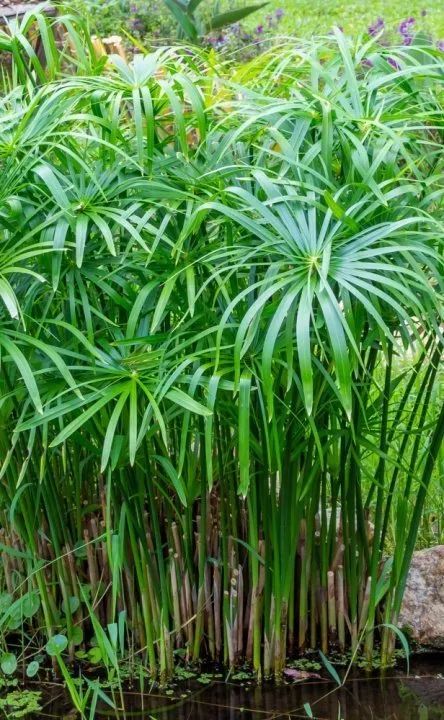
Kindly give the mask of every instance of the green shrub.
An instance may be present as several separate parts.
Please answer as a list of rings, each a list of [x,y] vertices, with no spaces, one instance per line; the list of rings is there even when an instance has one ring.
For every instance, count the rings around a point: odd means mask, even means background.
[[[54,636],[66,635],[69,656],[84,658],[86,641],[112,672],[131,647],[143,648],[152,674],[171,674],[174,646],[196,660],[204,653],[235,666],[245,656],[259,673],[281,672],[287,651],[334,644],[356,646],[364,638],[367,660],[372,660],[374,628],[384,620],[382,664],[390,660],[405,579],[444,430],[444,412],[431,401],[439,388],[442,306],[443,55],[431,47],[381,48],[377,43],[355,44],[338,32],[333,38],[275,49],[240,67],[218,64],[213,55],[181,48],[161,49],[126,65],[118,56],[97,62],[91,47],[80,61],[67,41],[61,62],[48,48],[49,66],[39,65],[25,43],[19,53],[13,37],[5,45],[13,52],[12,87],[0,103],[1,144],[0,283],[2,326],[0,518],[2,523],[3,583],[9,594],[0,623],[4,631],[20,624],[24,586],[39,595],[26,622]],[[382,563],[390,531],[394,557]]]

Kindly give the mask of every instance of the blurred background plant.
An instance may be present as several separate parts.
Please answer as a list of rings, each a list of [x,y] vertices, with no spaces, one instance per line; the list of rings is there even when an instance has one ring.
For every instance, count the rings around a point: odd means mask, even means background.
[[[89,20],[92,31],[100,36],[112,35],[117,32],[128,33],[132,36],[149,44],[160,44],[177,40],[186,40],[194,43],[199,42],[211,33],[218,33],[222,30],[237,24],[242,20],[262,9],[267,3],[261,3],[235,6],[231,5],[221,10],[218,0],[212,3],[198,0],[80,0],[82,12]]]
[[[191,18],[189,5],[181,0],[78,0],[77,4],[83,15],[89,18],[92,31],[100,36],[129,33],[147,46],[158,45],[182,37],[192,41],[202,38],[216,49],[230,52],[243,50],[243,57],[249,57],[265,49],[275,35],[303,37],[330,32],[335,25],[350,33],[367,33],[372,36],[378,35],[383,43],[398,44],[410,44],[417,33],[421,33],[444,45],[444,3],[431,3],[421,0],[410,0],[407,4],[400,0],[387,3],[378,0],[370,4],[362,0],[352,3],[324,0],[321,4],[302,0],[294,5],[293,0],[271,0],[261,9],[261,4],[246,2],[234,3],[228,0],[212,3],[191,4]],[[222,25],[211,23],[211,16],[224,17]],[[188,24],[189,20],[194,27],[194,31]],[[248,9],[251,4],[256,10]]]

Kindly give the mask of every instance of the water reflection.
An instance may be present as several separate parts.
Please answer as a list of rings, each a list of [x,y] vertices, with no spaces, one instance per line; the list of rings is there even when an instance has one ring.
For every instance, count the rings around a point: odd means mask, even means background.
[[[125,693],[125,712],[120,714],[121,720],[132,718],[147,720],[288,720],[307,717],[303,704],[309,704],[315,720],[444,720],[444,678],[439,674],[444,673],[444,655],[431,658],[418,658],[412,664],[411,676],[407,677],[400,672],[391,672],[382,677],[361,675],[349,678],[345,686],[338,690],[330,680],[310,680],[299,683],[277,687],[269,683],[259,688],[252,683],[236,684],[217,681],[203,687],[192,681],[188,684],[178,686],[170,697],[157,693],[141,695],[135,692]],[[61,709],[59,700],[46,704],[45,715],[54,718],[67,718],[66,712]],[[110,720],[115,717],[109,708],[100,708],[94,718]]]

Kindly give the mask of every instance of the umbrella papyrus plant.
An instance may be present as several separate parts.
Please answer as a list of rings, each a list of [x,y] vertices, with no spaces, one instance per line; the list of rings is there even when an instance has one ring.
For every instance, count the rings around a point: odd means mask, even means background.
[[[355,648],[362,640],[369,662],[384,623],[383,662],[390,661],[406,577],[444,428],[439,402],[442,347],[442,57],[432,48],[415,46],[398,50],[351,42],[338,33],[334,39],[273,49],[243,67],[209,64],[201,51],[163,49],[125,65],[119,57],[79,64],[66,55],[44,76],[16,43],[9,83],[0,104],[0,164],[1,432],[0,507],[4,638],[23,623],[37,648],[48,635],[66,633],[70,658],[99,657],[106,665],[141,656],[153,676],[172,673],[174,647],[189,657],[220,659],[232,666],[246,658],[259,674],[281,673],[287,654],[309,648]]]

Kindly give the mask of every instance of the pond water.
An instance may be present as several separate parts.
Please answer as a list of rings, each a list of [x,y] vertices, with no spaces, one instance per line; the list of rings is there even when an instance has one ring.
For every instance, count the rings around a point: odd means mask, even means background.
[[[393,670],[382,675],[356,674],[348,679],[343,688],[335,689],[335,683],[327,678],[310,680],[277,686],[270,683],[258,688],[252,681],[232,683],[219,680],[203,686],[195,681],[180,684],[174,690],[173,695],[168,696],[157,691],[142,696],[134,691],[125,694],[125,712],[118,713],[120,718],[134,718],[150,720],[283,720],[309,717],[303,705],[309,703],[313,717],[320,720],[444,720],[444,654],[438,655],[413,657],[409,677],[403,670]],[[72,718],[58,693],[45,703],[39,718]],[[115,718],[114,712],[109,708],[102,708],[94,714],[96,719]]]

